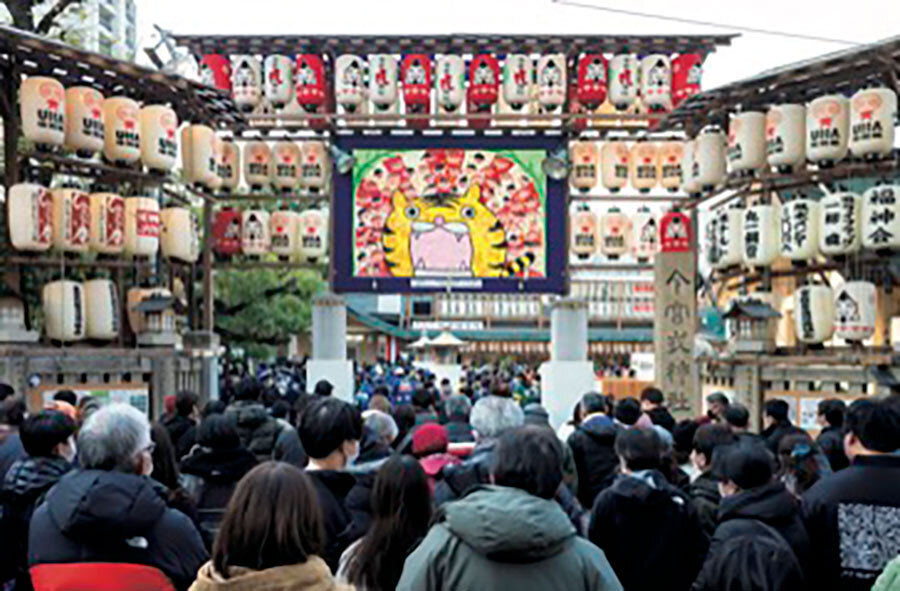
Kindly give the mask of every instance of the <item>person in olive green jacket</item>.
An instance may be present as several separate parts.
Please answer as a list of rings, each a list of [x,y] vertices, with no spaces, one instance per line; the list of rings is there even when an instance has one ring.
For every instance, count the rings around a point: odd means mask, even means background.
[[[397,591],[429,591],[441,589],[507,589],[518,591],[561,589],[568,591],[622,591],[622,586],[609,564],[603,551],[578,535],[570,520],[553,498],[562,481],[562,445],[551,431],[537,426],[524,426],[501,436],[496,449],[492,472],[494,485],[485,485],[472,489],[465,497],[440,507],[434,525],[417,549],[406,559]]]

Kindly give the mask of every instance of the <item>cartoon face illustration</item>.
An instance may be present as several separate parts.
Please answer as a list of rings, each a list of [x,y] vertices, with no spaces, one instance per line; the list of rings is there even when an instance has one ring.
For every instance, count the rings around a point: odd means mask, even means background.
[[[233,80],[233,85],[236,87],[246,88],[254,85],[254,80],[253,71],[248,61],[243,59],[238,65],[237,69],[235,72]]]
[[[669,84],[669,71],[664,61],[660,59],[655,62],[648,72],[648,82],[649,86],[661,89]]]
[[[39,89],[39,93],[46,103],[46,108],[52,111],[57,111],[62,107],[64,99],[64,92],[63,88],[59,83],[48,81],[40,84]]]
[[[666,228],[666,238],[669,240],[687,239],[687,230],[680,216],[676,216],[669,222]]]
[[[251,213],[248,217],[246,224],[244,226],[244,236],[246,240],[252,243],[262,241],[264,236],[264,229],[261,221],[256,214]]]
[[[837,299],[837,305],[836,310],[837,320],[839,324],[846,324],[859,321],[860,317],[859,304],[847,291],[843,291]]]
[[[874,93],[860,93],[853,98],[851,105],[854,111],[859,114],[859,118],[864,121],[871,120],[873,115],[880,110],[883,102],[880,96]]]
[[[343,70],[342,80],[345,87],[354,88],[362,88],[362,75],[359,63],[354,60],[350,62],[348,66]]]
[[[562,83],[562,74],[555,61],[551,59],[546,63],[545,67],[540,71],[539,82],[542,87],[552,89],[561,85]]]
[[[300,86],[316,86],[318,82],[317,76],[315,70],[304,60],[300,64],[297,71],[297,84]]]
[[[391,199],[393,208],[386,225],[383,239],[387,262],[394,276],[403,277],[440,274],[474,275],[481,277],[498,277],[504,272],[507,246],[504,228],[496,217],[480,200],[480,189],[473,185],[463,196],[408,197],[398,190]]]
[[[586,67],[585,80],[591,82],[600,82],[605,80],[606,74],[605,66],[600,58],[596,58]]]
[[[481,62],[479,66],[476,69],[473,79],[473,84],[479,84],[490,85],[495,83],[495,78],[493,70],[488,65],[486,62]]]
[[[404,79],[404,83],[410,85],[424,85],[426,82],[426,75],[424,67],[419,59],[414,59],[411,64],[406,70]]]
[[[820,127],[829,128],[835,124],[835,118],[841,114],[842,110],[841,104],[836,100],[828,100],[816,103],[812,109],[812,113]]]

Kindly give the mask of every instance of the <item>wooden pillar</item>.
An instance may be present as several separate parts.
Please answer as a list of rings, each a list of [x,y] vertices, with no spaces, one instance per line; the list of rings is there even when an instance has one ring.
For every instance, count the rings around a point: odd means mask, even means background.
[[[211,200],[205,200],[203,207],[204,245],[202,255],[203,281],[203,292],[202,329],[210,332],[214,332],[214,295],[212,237],[212,226],[213,206]]]

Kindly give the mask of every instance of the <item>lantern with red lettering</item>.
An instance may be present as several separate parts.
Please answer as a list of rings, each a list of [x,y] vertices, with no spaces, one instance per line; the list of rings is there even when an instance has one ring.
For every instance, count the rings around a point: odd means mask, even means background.
[[[102,107],[104,98],[98,91],[90,87],[80,86],[68,88],[65,93],[65,107],[66,111],[65,126],[65,146],[75,150],[80,157],[89,157],[102,150],[104,142],[104,128]]]
[[[601,217],[600,226],[600,251],[611,260],[616,260],[622,255],[628,252],[632,226],[630,218],[626,215],[617,207],[612,207]]]
[[[563,105],[565,101],[567,88],[566,61],[564,54],[542,55],[538,61],[537,68],[538,99],[541,106],[546,112],[552,112]]]
[[[21,83],[20,92],[20,115],[23,135],[29,140],[35,143],[39,149],[48,149],[52,146],[62,146],[65,138],[65,116],[66,112],[65,91],[61,83],[57,79],[46,77],[34,76],[26,79]]]
[[[286,55],[268,55],[264,61],[264,79],[263,88],[265,96],[275,108],[282,108],[291,100],[293,93],[293,60]]]
[[[671,64],[668,56],[661,54],[651,54],[641,59],[641,94],[643,103],[652,111],[667,109],[671,104]]]
[[[110,97],[103,102],[105,138],[103,153],[107,160],[121,164],[130,164],[138,161],[140,154],[140,141],[139,110],[137,102],[127,97]]]
[[[571,216],[571,226],[570,230],[571,238],[571,251],[580,259],[584,260],[589,258],[595,254],[598,244],[598,227],[597,218],[595,214],[591,212],[587,204],[581,204],[575,213]]]
[[[295,142],[289,141],[280,141],[275,144],[273,152],[273,184],[285,192],[289,192],[296,188],[300,179],[300,171],[301,151],[299,146]]]
[[[231,76],[231,63],[227,56],[216,54],[207,54],[202,57],[200,65],[200,78],[202,83],[230,93],[232,89]]]
[[[680,211],[672,211],[663,215],[660,221],[660,243],[662,252],[687,252],[691,250],[692,236],[692,227],[690,218],[684,213]]]
[[[164,174],[173,168],[176,162],[178,150],[176,131],[178,124],[176,113],[170,108],[164,105],[150,105],[142,107],[139,114],[140,120],[140,146],[142,163],[151,171]]]
[[[18,250],[44,252],[50,248],[53,236],[51,219],[53,212],[53,203],[50,191],[39,185],[31,183],[21,183],[11,186],[8,195],[8,217],[7,221],[10,239],[13,247]]]
[[[404,57],[401,66],[401,77],[403,84],[403,97],[408,113],[428,113],[430,109],[431,77],[431,62],[428,54],[411,54]],[[417,122],[420,126],[423,122]],[[423,121],[426,126],[427,121]]]
[[[580,103],[590,110],[595,109],[606,100],[607,92],[607,62],[603,54],[586,54],[579,57],[578,64],[577,89],[577,97]]]
[[[672,61],[672,93],[673,107],[677,107],[682,102],[688,98],[700,92],[702,72],[702,65],[703,59],[700,54],[681,54]]]
[[[640,92],[640,63],[634,54],[620,54],[614,56],[609,63],[609,100],[617,110],[625,110],[634,104]]]
[[[298,236],[297,227],[300,217],[298,213],[287,209],[283,209],[272,213],[270,217],[269,222],[271,241],[271,251],[284,260],[293,255],[298,249]]]
[[[124,249],[127,254],[139,256],[152,256],[157,253],[159,246],[160,220],[159,215],[160,210],[158,201],[154,198],[137,196],[125,198],[125,226]]]
[[[659,173],[660,185],[667,190],[671,192],[676,192],[680,186],[682,173],[681,167],[684,154],[684,142],[676,140],[661,142],[659,145]]]
[[[242,214],[242,223],[241,250],[244,255],[259,256],[267,253],[270,247],[270,242],[269,213],[263,210],[245,210]]]
[[[635,258],[642,263],[652,260],[659,248],[659,232],[658,223],[656,217],[648,207],[641,207],[636,214],[632,216],[633,231],[632,252]]]
[[[751,175],[766,164],[765,123],[765,116],[762,112],[754,111],[746,111],[733,116],[730,121],[727,139],[727,159],[731,172],[740,176]]]
[[[513,111],[519,111],[531,101],[533,80],[533,62],[530,56],[525,54],[508,54],[503,69],[503,98]]]
[[[327,148],[323,142],[319,141],[307,141],[302,144],[301,151],[301,185],[303,189],[313,193],[318,193],[324,190],[327,183],[330,171],[330,160]]]
[[[338,57],[335,63],[335,97],[337,104],[343,108],[348,114],[361,111],[366,99],[365,73],[365,64],[359,56],[351,54],[345,54]]]
[[[270,167],[271,155],[271,151],[267,143],[263,141],[252,141],[245,144],[243,157],[244,163],[244,177],[251,190],[259,190],[271,183],[271,172]]]
[[[241,212],[231,207],[224,207],[216,212],[212,226],[212,230],[213,250],[218,254],[228,257],[240,253],[241,249],[242,228],[241,230],[242,217]]]
[[[805,261],[813,258],[818,254],[819,240],[818,236],[821,212],[819,202],[810,199],[798,198],[783,203],[781,215],[781,254],[790,260],[797,261]]]
[[[570,158],[571,168],[570,181],[573,187],[581,191],[586,192],[595,187],[598,181],[598,174],[599,152],[595,143],[590,141],[573,142],[570,148]]]
[[[876,288],[873,283],[865,281],[849,281],[834,292],[835,324],[835,336],[853,342],[863,341],[874,335],[876,324]]]
[[[615,193],[627,185],[629,173],[629,150],[627,144],[622,141],[606,141],[601,148],[601,181],[603,186],[611,192]]]
[[[89,245],[91,250],[103,254],[116,254],[121,253],[124,247],[125,221],[125,202],[123,197],[114,193],[95,193],[90,195],[90,205],[91,219]]]
[[[296,62],[296,67],[294,73],[294,80],[298,102],[304,110],[310,113],[316,112],[318,108],[325,104],[326,96],[326,85],[324,69],[324,64],[320,56],[313,54],[298,54]]]
[[[480,112],[489,111],[498,100],[500,75],[499,62],[494,56],[487,54],[479,54],[474,57],[470,64],[469,73],[468,101]]]
[[[781,251],[781,225],[778,205],[768,204],[758,204],[749,207],[744,211],[743,220],[743,244],[744,248],[743,261],[749,266],[770,266]]]
[[[806,106],[798,104],[782,104],[772,106],[766,115],[766,142],[767,162],[781,173],[788,174],[805,163],[806,157]]]
[[[820,344],[830,339],[834,331],[835,310],[833,294],[831,288],[825,285],[814,284],[801,287],[794,292],[794,315],[796,336],[799,341],[810,344]]]
[[[222,141],[222,158],[221,165],[219,169],[219,176],[221,180],[222,189],[226,191],[231,191],[236,189],[240,182],[240,150],[234,142],[226,142]]]
[[[809,103],[807,110],[806,141],[806,152],[808,160],[818,164],[822,167],[829,167],[846,156],[848,151],[849,119],[849,102],[843,95],[826,95],[817,98]]]
[[[463,58],[457,55],[441,55],[436,58],[436,77],[435,81],[437,101],[438,105],[442,111],[449,113],[455,112],[460,106],[465,98],[465,66]]]
[[[657,146],[654,142],[641,141],[633,143],[629,158],[630,177],[632,186],[640,192],[645,193],[649,192],[657,183],[658,161],[659,155]]]
[[[235,103],[241,111],[251,111],[259,104],[262,93],[262,78],[260,62],[257,58],[251,55],[236,55],[234,59],[234,64],[232,72],[232,95]]]
[[[328,244],[328,218],[322,211],[309,209],[301,213],[298,224],[299,240],[299,255],[311,264],[326,256]]]
[[[393,110],[397,102],[398,95],[397,86],[398,71],[396,59],[390,54],[374,54],[369,56],[369,77],[368,84],[369,96],[376,110],[382,112]]]
[[[900,185],[879,184],[865,191],[862,197],[861,217],[862,221],[862,243],[863,247],[875,250],[896,249],[900,248]]]
[[[894,124],[897,114],[897,94],[889,88],[869,88],[859,90],[851,99],[849,148],[854,156],[872,159],[883,157],[891,153],[894,143]]]
[[[857,194],[850,192],[838,192],[827,195],[820,200],[821,212],[819,230],[819,250],[826,255],[845,255],[855,253],[860,249],[861,241],[861,197]]]
[[[57,250],[64,252],[70,252],[83,253],[88,251],[91,227],[90,200],[89,195],[75,188],[59,188],[51,190],[52,204],[52,221],[53,247]]]

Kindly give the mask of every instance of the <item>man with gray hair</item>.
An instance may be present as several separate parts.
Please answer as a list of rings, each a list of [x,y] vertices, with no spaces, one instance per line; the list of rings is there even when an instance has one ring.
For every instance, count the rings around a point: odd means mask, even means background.
[[[343,502],[353,517],[354,525],[361,531],[367,531],[372,521],[371,497],[377,473],[383,463],[394,453],[391,445],[398,436],[399,430],[393,418],[386,413],[376,410],[367,410],[362,415],[364,420],[362,437],[359,444],[359,455],[352,465],[346,466],[346,471],[353,475],[355,483]]]
[[[82,587],[99,575],[93,563],[127,563],[154,567],[166,575],[177,589],[187,589],[194,579],[199,568],[208,558],[199,533],[188,517],[166,505],[167,489],[148,477],[153,468],[150,428],[146,415],[127,404],[109,404],[92,414],[81,428],[77,440],[80,468],[64,476],[47,495],[46,500],[34,513],[29,530],[29,564],[33,577],[38,576],[60,588]],[[127,571],[108,568],[101,573],[104,579],[121,576],[127,586]]]

